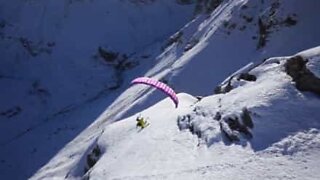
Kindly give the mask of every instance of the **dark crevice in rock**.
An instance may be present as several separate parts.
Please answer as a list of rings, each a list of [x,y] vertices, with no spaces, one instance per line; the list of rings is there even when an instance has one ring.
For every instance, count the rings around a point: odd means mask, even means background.
[[[114,52],[106,50],[101,47],[98,47],[98,52],[101,58],[102,57],[107,63],[111,63],[114,62],[117,58],[119,54],[119,53]]]
[[[20,106],[16,106],[14,107],[4,111],[0,112],[0,116],[3,116],[7,118],[11,118],[18,115],[22,112],[22,108]]]
[[[256,79],[256,76],[248,73],[241,73],[238,78],[238,80],[242,80],[240,79],[247,81],[256,81],[257,77]]]
[[[233,75],[228,81],[227,85],[225,86],[221,85],[217,86],[214,90],[214,94],[224,94],[230,92],[233,88],[232,84],[231,86],[231,80],[233,79]]]
[[[263,22],[261,18],[258,19],[259,34],[259,38],[258,42],[257,49],[259,49],[265,46],[266,44],[267,39],[268,35],[270,32],[268,30],[269,27]]]
[[[208,13],[210,13],[218,7],[223,1],[224,0],[197,0],[194,12],[195,15],[202,13],[202,12],[210,14]]]
[[[229,116],[222,118],[222,120],[220,122],[220,126],[221,130],[228,139],[228,140],[233,141],[239,141],[240,139],[240,134],[242,133],[247,139],[251,139],[253,136],[249,129],[251,129],[254,127],[252,119],[250,115],[250,113],[247,108],[243,108],[242,112],[239,117],[237,116]]]
[[[98,54],[93,57],[98,58],[102,58],[105,63],[114,70],[113,81],[108,85],[107,89],[110,90],[115,90],[119,88],[120,88],[123,83],[123,73],[128,70],[132,69],[138,65],[138,61],[134,61],[131,59],[125,54],[121,54],[117,52],[111,51],[101,47],[98,47]]]
[[[175,43],[182,43],[182,39],[183,33],[182,31],[178,31],[178,32],[171,36],[167,41],[164,47],[160,48],[162,49],[162,51],[166,49],[168,47]]]
[[[290,16],[288,16],[282,23],[286,26],[288,27],[293,26],[297,24],[297,20],[296,20]]]
[[[241,116],[242,121],[245,126],[251,128],[251,130],[254,126],[252,119],[250,115],[250,114],[249,110],[245,107],[246,108],[243,108]]]
[[[191,39],[184,48],[184,52],[186,52],[193,48],[195,46],[199,43],[199,39],[194,37],[192,38]]]
[[[194,2],[194,0],[176,0],[177,3],[181,5],[187,5],[195,3]]]
[[[90,179],[90,171],[100,158],[102,154],[102,151],[98,145],[96,145],[91,151],[90,153],[86,155],[86,163],[84,169],[84,175],[82,179]]]

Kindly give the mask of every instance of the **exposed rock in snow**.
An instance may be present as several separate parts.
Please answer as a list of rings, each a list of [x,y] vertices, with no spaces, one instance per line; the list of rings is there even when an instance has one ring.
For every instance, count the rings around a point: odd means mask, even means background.
[[[243,79],[241,80],[252,81],[256,81],[256,77],[255,76],[248,73],[241,73],[238,78],[238,80]]]
[[[253,68],[248,72],[256,77],[256,81],[245,81],[241,79],[234,79],[232,83],[237,84],[237,81],[243,81],[241,85],[234,85],[235,89],[225,94],[218,94],[198,99],[186,94],[178,94],[181,103],[177,109],[169,106],[171,102],[168,98],[133,116],[111,124],[105,127],[104,131],[96,142],[97,146],[106,148],[97,162],[84,176],[70,173],[71,177],[79,178],[83,177],[93,179],[175,179],[179,178],[188,179],[206,178],[210,179],[215,178],[234,179],[241,171],[243,175],[238,179],[288,179],[298,179],[302,178],[314,180],[320,177],[315,166],[319,161],[317,157],[320,146],[319,132],[320,124],[318,120],[320,99],[312,93],[301,93],[294,85],[291,78],[286,72],[286,65],[296,56],[272,58]],[[135,129],[135,118],[138,114],[148,119],[151,125],[141,131]],[[34,177],[43,177],[42,172]],[[320,51],[313,55],[318,56]],[[243,173],[249,171],[253,173]]]
[[[320,95],[320,78],[316,77],[306,66],[308,60],[303,59],[303,57],[299,56],[295,56],[295,57],[288,59],[286,65],[285,64],[286,71],[293,79],[293,80],[296,84],[296,86],[299,90],[304,91],[308,91],[313,92],[319,95]]]
[[[285,0],[281,1],[277,0],[263,1],[246,0],[242,1],[223,1],[219,7],[208,16],[202,15],[186,28],[182,30],[184,39],[189,36],[188,30],[194,27],[192,25],[200,22],[196,33],[190,39],[192,46],[186,46],[189,50],[175,62],[177,69],[172,74],[171,82],[175,85],[177,90],[197,95],[207,95],[211,94],[219,83],[228,76],[245,65],[251,62],[256,65],[262,61],[271,57],[285,56],[294,54],[302,50],[311,48],[319,45],[319,35],[320,27],[316,25],[318,20],[316,7],[320,7],[320,2],[313,0],[314,1]],[[259,34],[259,17],[265,25],[270,24],[266,38],[265,46],[257,49],[260,37],[264,36]],[[293,25],[284,25],[289,16],[298,22]],[[192,86],[188,85],[191,78],[194,81]]]
[[[12,0],[0,2],[0,52],[1,56],[0,77],[1,92],[0,115],[0,179],[113,179],[298,179],[320,180],[319,167],[319,107],[320,97],[311,91],[301,91],[295,87],[297,78],[306,75],[315,83],[307,84],[314,90],[320,76],[319,65],[320,47],[290,56],[304,49],[318,46],[320,41],[319,11],[320,1],[282,0],[199,0],[195,4],[187,0],[157,0],[31,1]],[[180,104],[176,109],[165,95],[151,88],[142,85],[129,87],[129,81],[138,76],[146,76],[155,78],[170,85],[178,94]],[[293,58],[300,57],[308,62],[302,62],[298,75],[294,71],[286,72],[286,67]],[[140,115],[148,119],[150,126],[142,130],[136,129],[136,117]],[[194,16],[194,6],[203,8],[198,16]],[[213,90],[217,85],[219,94],[213,95]]]

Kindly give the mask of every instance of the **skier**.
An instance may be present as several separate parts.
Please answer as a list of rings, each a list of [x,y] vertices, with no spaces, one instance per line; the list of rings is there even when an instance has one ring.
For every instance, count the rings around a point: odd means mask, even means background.
[[[137,123],[136,125],[137,129],[139,126],[142,130],[143,129],[149,125],[149,124],[146,120],[145,121],[143,117],[138,116],[136,119]]]

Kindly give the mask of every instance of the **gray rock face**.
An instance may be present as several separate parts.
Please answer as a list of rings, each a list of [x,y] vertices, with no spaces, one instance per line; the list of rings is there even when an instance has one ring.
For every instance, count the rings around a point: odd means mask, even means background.
[[[288,75],[292,77],[293,80],[296,84],[297,89],[301,91],[309,91],[317,94],[320,95],[320,79],[315,76],[306,66],[307,60],[300,56],[297,56],[290,58],[285,65],[285,68]]]

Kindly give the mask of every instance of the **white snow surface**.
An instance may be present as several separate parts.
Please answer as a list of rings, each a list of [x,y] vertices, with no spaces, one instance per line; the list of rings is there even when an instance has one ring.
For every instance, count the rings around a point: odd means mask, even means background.
[[[319,110],[320,101],[319,97],[311,93],[302,93],[296,89],[290,78],[284,71],[284,60],[279,63],[266,63],[259,66],[249,72],[257,76],[257,82],[244,82],[237,88],[226,94],[209,96],[204,98],[199,102],[191,96],[186,94],[178,94],[181,103],[178,109],[173,108],[168,98],[139,113],[148,119],[150,126],[140,132],[135,126],[135,119],[138,114],[107,126],[102,135],[96,143],[103,148],[103,155],[89,173],[90,179],[219,179],[320,179],[319,169],[320,131]],[[255,124],[252,130],[253,138],[249,140],[242,139],[239,143],[231,143],[222,136],[218,121],[213,118],[218,110],[222,116],[238,115],[243,107],[248,108]],[[200,139],[188,130],[180,131],[177,122],[178,116],[189,114],[194,117],[191,123],[202,134]],[[311,60],[316,69],[320,67],[320,62]],[[304,56],[311,56],[304,52]],[[319,56],[320,51],[316,51]]]
[[[191,21],[194,5],[179,5],[174,1],[141,0],[45,1],[10,1],[0,0],[0,52],[1,56],[0,77],[1,93],[0,114],[0,179],[102,179],[313,179],[320,179],[319,168],[319,112],[320,102],[319,97],[311,93],[298,91],[291,79],[284,71],[284,62],[292,55],[309,48],[317,47],[297,54],[308,59],[307,68],[320,78],[319,50],[320,32],[318,13],[319,1],[281,0],[260,1],[250,0],[226,0],[210,14],[201,14]],[[222,133],[218,122],[214,118],[219,111],[223,118],[239,116],[244,106],[248,109],[253,120],[252,139],[247,139],[240,133],[240,142],[230,143]],[[146,76],[164,80],[179,93],[180,105],[176,110],[169,98],[155,90],[146,86],[129,86],[129,81],[138,76]],[[128,57],[128,62],[138,65],[119,74],[115,67],[96,55],[99,46]],[[227,82],[230,77],[241,72],[249,72],[257,77],[256,82],[232,81],[235,89],[226,94],[212,95],[215,87],[221,82]],[[258,48],[259,36],[258,18],[275,23],[270,29],[264,46]],[[141,131],[135,128],[135,118],[140,114],[148,119],[151,125]],[[88,157],[97,146],[102,153],[96,157],[97,163],[88,169]],[[191,117],[187,125],[193,128],[195,135],[188,129],[182,129],[177,119],[187,115]],[[173,44],[167,38],[177,32],[183,33]],[[206,96],[200,101],[196,100],[196,95]]]
[[[101,134],[73,168],[69,169],[67,178],[74,179],[85,177],[92,179],[209,179],[305,179],[315,180],[320,178],[319,169],[320,131],[319,110],[320,100],[319,96],[309,92],[301,92],[297,90],[291,78],[284,70],[285,58],[279,57],[263,63],[248,72],[258,77],[255,82],[241,81],[230,93],[207,96],[200,100],[190,95],[183,93],[178,94],[180,105],[176,110],[169,98],[168,98],[132,116],[106,126]],[[251,131],[253,135],[253,139],[246,139],[243,135],[239,142],[232,143],[222,134],[219,123],[215,118],[216,113],[220,112],[222,119],[229,116],[239,116],[244,106],[248,109],[253,120],[254,127]],[[55,166],[47,166],[36,174],[32,179],[60,178],[65,177],[64,173],[56,173],[65,168],[60,163]],[[100,148],[102,153],[98,158],[97,163],[84,175],[84,170],[87,156],[96,145]],[[310,58],[310,62],[318,69],[320,64],[316,59],[320,53],[319,47],[311,50],[300,53],[304,58]],[[189,129],[179,128],[178,117],[189,115],[194,132],[198,132],[201,136],[191,133]],[[140,115],[146,118],[150,125],[142,130],[136,127],[135,118]],[[71,160],[61,153],[58,159],[63,165]]]

